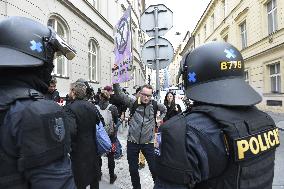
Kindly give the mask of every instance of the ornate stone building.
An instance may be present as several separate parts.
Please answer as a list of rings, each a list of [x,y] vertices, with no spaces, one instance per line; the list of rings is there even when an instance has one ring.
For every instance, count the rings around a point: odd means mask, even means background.
[[[140,15],[145,9],[145,1],[125,0],[49,0],[23,0],[19,1],[13,0],[0,0],[0,18],[11,16],[24,16],[38,21],[44,24],[52,27],[72,46],[76,49],[77,53],[76,58],[70,61],[62,57],[55,59],[55,63],[54,74],[57,78],[58,82],[57,87],[61,95],[64,96],[68,93],[70,83],[75,81],[79,78],[83,78],[89,81],[96,91],[100,87],[111,84],[111,70],[114,60],[114,39],[113,35],[114,31],[114,27],[128,6],[132,5],[132,40],[134,60],[133,63],[134,67],[133,80],[123,84],[129,88],[131,92],[135,90],[134,86],[143,84],[145,80],[145,68],[142,64],[139,57],[140,47],[140,43],[144,43],[144,37],[139,28]]]

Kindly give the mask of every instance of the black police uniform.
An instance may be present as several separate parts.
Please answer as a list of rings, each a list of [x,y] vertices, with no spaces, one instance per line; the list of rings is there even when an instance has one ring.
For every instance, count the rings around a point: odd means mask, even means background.
[[[71,125],[63,112],[62,108],[55,102],[43,99],[43,93],[47,91],[50,75],[53,67],[52,62],[54,53],[60,49],[55,45],[60,45],[53,30],[35,21],[22,17],[10,17],[0,21],[0,111],[0,188],[11,189],[28,189],[33,188],[50,189],[48,188],[59,189],[68,188],[73,189],[75,186],[71,168],[71,164],[68,154],[70,150],[70,137],[69,128]],[[55,40],[58,44],[53,44]]]
[[[158,179],[155,185],[155,189],[183,189],[187,188],[204,189],[255,189],[253,188],[271,189],[273,180],[275,152],[276,147],[279,146],[279,137],[278,130],[270,116],[253,106],[261,100],[260,96],[244,82],[242,78],[243,74],[243,59],[237,49],[227,43],[213,42],[200,47],[193,51],[186,59],[185,63],[188,70],[186,69],[187,97],[195,101],[195,104],[191,112],[181,114],[173,118],[161,126],[158,136],[159,146],[156,150],[157,155],[156,164]],[[228,62],[237,63],[235,69],[221,71],[225,66]],[[213,73],[204,73],[207,72],[206,66]],[[224,86],[230,88],[225,90]],[[204,59],[199,55],[203,55]],[[237,92],[234,90],[241,90]]]

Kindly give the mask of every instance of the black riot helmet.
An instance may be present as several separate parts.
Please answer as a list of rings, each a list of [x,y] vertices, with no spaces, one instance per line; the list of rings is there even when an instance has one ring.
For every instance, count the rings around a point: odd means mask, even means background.
[[[199,102],[210,104],[228,106],[250,106],[259,103],[262,99],[260,95],[248,84],[244,81],[244,61],[242,55],[235,47],[228,43],[222,42],[211,42],[197,48],[187,55],[186,60],[185,58],[184,73],[185,82],[186,96],[190,99]]]
[[[52,63],[54,56],[55,52],[58,52],[55,54],[63,54],[66,58],[70,60],[75,57],[76,52],[59,37],[53,29],[31,19],[23,17],[13,16],[0,20],[0,67],[4,68],[31,67],[35,67],[43,65],[45,63]]]

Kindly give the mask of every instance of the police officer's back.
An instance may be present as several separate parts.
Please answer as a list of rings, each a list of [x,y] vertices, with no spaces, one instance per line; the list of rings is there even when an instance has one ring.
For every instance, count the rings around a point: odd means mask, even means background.
[[[270,116],[263,112],[258,110],[254,105],[261,101],[260,95],[244,81],[244,61],[239,51],[230,44],[221,42],[212,42],[197,48],[186,57],[184,68],[184,78],[186,86],[186,96],[195,102],[191,112],[176,116],[160,127],[160,133],[157,138],[159,142],[159,148],[156,149],[157,159],[156,163],[158,178],[154,189],[183,189],[187,188],[204,189],[261,189],[271,189],[274,173],[274,168],[275,150],[279,143],[279,137],[278,130]]]
[[[22,17],[10,17],[0,21],[0,111],[0,189],[23,189],[38,188],[45,189],[49,188],[58,189],[68,188],[72,189],[75,188],[74,181],[72,174],[70,161],[68,155],[70,144],[69,124],[65,118],[61,108],[56,102],[44,99],[43,97],[47,90],[53,67],[53,57],[55,52],[60,52],[65,55],[69,54],[70,60],[75,54],[71,48],[62,43],[63,42],[52,29],[45,26],[33,20]]]

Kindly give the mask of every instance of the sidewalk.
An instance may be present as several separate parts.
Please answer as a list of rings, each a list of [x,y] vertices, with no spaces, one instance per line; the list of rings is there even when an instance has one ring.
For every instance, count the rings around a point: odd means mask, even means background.
[[[115,173],[118,177],[114,184],[112,185],[109,184],[109,178],[107,162],[107,158],[105,157],[102,158],[103,165],[102,166],[102,170],[103,174],[102,176],[102,180],[100,183],[100,189],[128,189],[132,188],[131,180],[129,172],[128,162],[127,161],[126,147],[127,139],[126,141],[127,135],[127,133],[128,129],[126,128],[120,127],[118,133],[118,137],[122,145],[123,151],[123,155],[119,160],[115,160]],[[145,168],[139,170],[140,178],[142,189],[153,189],[154,184],[147,163],[146,164]]]
[[[104,181],[104,180],[100,182],[100,189],[120,189],[118,186],[112,185],[107,182],[109,181]]]

